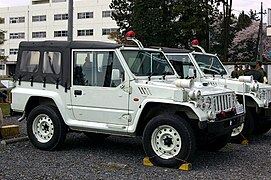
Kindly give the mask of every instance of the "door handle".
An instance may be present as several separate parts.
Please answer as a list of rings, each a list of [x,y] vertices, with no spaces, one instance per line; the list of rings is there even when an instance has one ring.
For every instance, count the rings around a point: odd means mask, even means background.
[[[74,90],[74,95],[82,95],[82,90]]]

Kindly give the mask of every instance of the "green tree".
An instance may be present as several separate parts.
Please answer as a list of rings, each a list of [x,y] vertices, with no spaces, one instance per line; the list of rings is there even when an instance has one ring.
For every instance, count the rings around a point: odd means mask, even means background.
[[[212,14],[212,8],[211,1],[199,0],[184,0],[180,1],[172,0],[151,0],[147,1],[141,0],[130,0],[126,1],[122,0],[113,0],[109,8],[116,10],[112,17],[117,23],[120,28],[120,31],[124,33],[131,29],[136,32],[138,39],[140,39],[144,45],[154,45],[174,47],[182,45],[180,46],[188,47],[194,38],[198,38],[203,46],[209,46],[209,24],[211,20],[209,16]]]
[[[242,11],[239,15],[237,23],[236,30],[239,31],[251,25],[252,21],[250,17],[243,12],[245,11]]]

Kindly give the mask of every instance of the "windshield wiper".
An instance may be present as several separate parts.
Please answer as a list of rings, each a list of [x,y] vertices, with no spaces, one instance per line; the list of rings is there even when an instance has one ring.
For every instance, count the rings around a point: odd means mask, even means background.
[[[166,75],[171,75],[173,74],[167,71],[166,71],[162,73],[162,76],[163,74],[162,79],[165,80]]]
[[[150,81],[152,76],[155,75],[159,75],[157,73],[154,72],[146,74],[149,75],[148,78],[149,82]]]

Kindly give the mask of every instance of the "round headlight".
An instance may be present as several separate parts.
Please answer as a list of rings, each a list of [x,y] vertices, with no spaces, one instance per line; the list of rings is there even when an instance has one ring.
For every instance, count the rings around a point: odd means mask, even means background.
[[[252,83],[251,83],[250,87],[251,91],[255,91],[254,92],[258,91],[259,87],[259,84],[256,82]]]
[[[188,94],[190,98],[194,100],[199,98],[201,95],[201,91],[199,90],[192,90],[194,91],[190,91]]]
[[[206,105],[206,108],[209,109],[210,109],[212,104],[212,100],[211,97],[207,97],[205,101]]]

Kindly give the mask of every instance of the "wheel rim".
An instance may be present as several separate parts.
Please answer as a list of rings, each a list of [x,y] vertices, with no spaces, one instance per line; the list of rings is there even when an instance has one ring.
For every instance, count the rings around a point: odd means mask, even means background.
[[[242,131],[244,127],[244,123],[241,124],[241,125],[233,129],[232,132],[231,136],[233,137],[239,135]]]
[[[153,131],[151,139],[151,144],[154,151],[158,156],[164,159],[167,159],[175,157],[179,152],[180,152],[182,143],[180,134],[172,127],[168,125],[163,125],[158,127]]]
[[[39,142],[44,143],[46,143],[51,140],[54,134],[54,125],[51,119],[48,115],[44,114],[40,114],[34,119],[32,127],[33,133]]]

